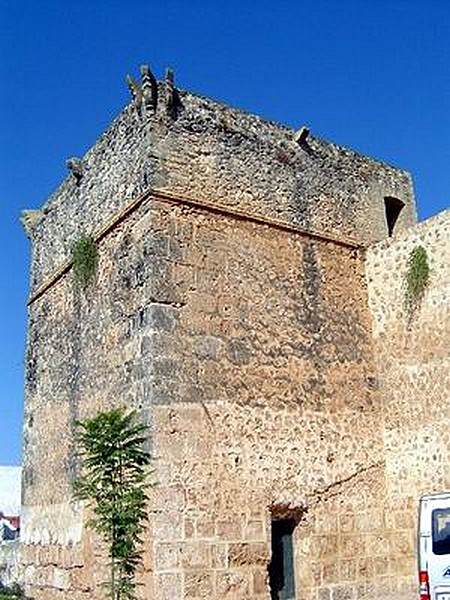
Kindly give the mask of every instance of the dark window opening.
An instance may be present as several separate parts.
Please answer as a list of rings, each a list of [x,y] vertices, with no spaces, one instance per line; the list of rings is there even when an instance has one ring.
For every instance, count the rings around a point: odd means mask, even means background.
[[[393,235],[396,223],[401,212],[404,206],[405,206],[403,202],[398,199],[394,197],[385,197],[385,210],[386,220],[388,228],[388,234],[390,238]]]
[[[432,539],[433,553],[436,555],[446,555],[450,554],[450,508],[445,508],[443,509],[436,509],[432,511]]]
[[[293,533],[296,523],[293,518],[288,518],[284,519],[276,519],[272,520],[271,530],[272,546],[272,554],[271,561],[269,565],[269,578],[271,594],[271,600],[295,600],[295,594],[294,562],[293,547]]]

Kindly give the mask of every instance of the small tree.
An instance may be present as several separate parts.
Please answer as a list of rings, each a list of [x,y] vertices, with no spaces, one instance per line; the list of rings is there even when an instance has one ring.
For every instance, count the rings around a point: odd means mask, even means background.
[[[86,500],[93,509],[93,518],[88,521],[88,525],[101,535],[107,544],[110,561],[110,581],[106,584],[110,591],[110,599],[115,600],[136,599],[136,570],[142,561],[140,537],[145,528],[147,499],[146,492],[150,455],[143,448],[148,427],[138,422],[136,412],[122,409],[116,409],[101,413],[93,419],[78,422],[77,441],[80,445],[81,475],[75,483],[75,497],[80,500]]]

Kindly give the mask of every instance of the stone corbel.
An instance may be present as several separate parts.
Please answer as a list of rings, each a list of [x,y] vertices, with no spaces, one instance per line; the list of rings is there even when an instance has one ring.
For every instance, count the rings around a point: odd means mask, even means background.
[[[66,165],[74,177],[78,184],[82,179],[84,170],[83,163],[81,159],[77,157],[71,157],[66,161]]]
[[[138,83],[131,75],[127,74],[126,79],[127,85],[129,89],[135,106],[139,114],[142,115],[143,107],[148,112],[153,113],[156,111],[158,98],[158,88],[156,79],[150,69],[148,65],[141,65],[140,69],[141,77],[141,83]]]
[[[39,223],[43,216],[43,212],[40,210],[35,210],[29,209],[27,210],[23,210],[20,217],[20,221],[23,225],[26,236],[30,239],[32,238],[32,234],[35,227]]]
[[[302,126],[299,130],[294,133],[294,141],[300,146],[305,144],[308,137],[310,133],[310,131],[306,126]]]

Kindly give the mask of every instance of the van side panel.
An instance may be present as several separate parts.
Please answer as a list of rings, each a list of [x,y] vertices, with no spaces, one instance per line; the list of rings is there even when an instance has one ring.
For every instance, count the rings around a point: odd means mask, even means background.
[[[431,600],[450,600],[450,551],[447,553],[447,536],[450,531],[450,494],[445,493],[433,496],[422,497],[420,504],[419,531],[419,570],[428,572],[429,583]]]

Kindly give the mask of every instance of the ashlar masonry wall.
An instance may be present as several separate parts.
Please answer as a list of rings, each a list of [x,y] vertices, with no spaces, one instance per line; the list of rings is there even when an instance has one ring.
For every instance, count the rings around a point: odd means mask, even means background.
[[[387,507],[391,512],[390,524],[392,545],[398,544],[398,531],[413,540],[417,534],[418,501],[421,495],[450,490],[450,362],[449,358],[450,320],[450,212],[446,211],[408,230],[395,239],[378,243],[367,251],[366,267],[370,308],[372,313],[376,360],[382,401],[384,450],[386,463]],[[420,307],[410,319],[404,305],[404,285],[410,252],[418,246],[423,246],[426,250],[431,271],[429,284]],[[416,546],[404,554],[406,574],[417,571]],[[405,598],[413,598],[417,596],[405,594]]]

